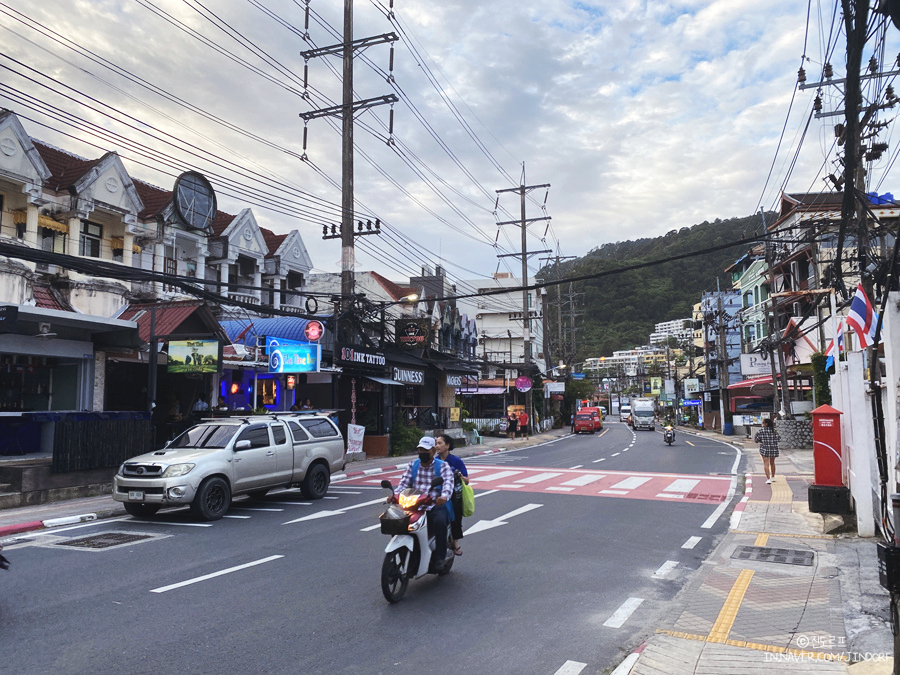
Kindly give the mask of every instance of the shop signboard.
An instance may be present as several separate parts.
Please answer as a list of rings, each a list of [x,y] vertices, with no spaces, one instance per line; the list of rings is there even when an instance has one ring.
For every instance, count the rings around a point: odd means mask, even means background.
[[[424,381],[425,375],[424,370],[413,368],[395,366],[392,369],[392,379],[396,381],[409,385],[415,385],[420,386],[424,385]]]
[[[348,438],[347,454],[361,453],[363,450],[363,446],[365,431],[365,426],[352,424],[348,424],[348,430],[347,434]]]
[[[585,379],[585,375],[586,374],[582,373],[572,372],[571,376],[573,380],[581,380]]]
[[[524,393],[530,391],[532,388],[532,380],[526,376],[521,376],[516,379],[515,384],[517,390]]]
[[[336,355],[337,362],[374,367],[384,367],[386,364],[386,359],[383,353],[363,347],[349,346],[340,348]]]
[[[168,359],[167,372],[172,373],[216,373],[219,365],[219,340],[171,340],[168,344]]]
[[[406,348],[422,348],[427,347],[430,343],[430,320],[426,319],[399,319],[395,321],[395,341],[397,345]]]
[[[751,354],[741,354],[741,374],[745,377],[751,377],[763,375],[771,375],[772,371],[771,361],[767,358],[763,358],[768,354],[760,353],[753,353]]]
[[[565,382],[546,382],[544,385],[544,390],[545,394],[564,393],[565,389]]]
[[[269,353],[269,373],[290,373],[319,372],[321,357],[321,344],[295,344],[293,345],[284,345],[271,349]]]
[[[451,407],[450,410],[450,422],[459,422],[461,418],[461,409],[458,407]]]
[[[460,388],[464,386],[465,376],[460,374],[451,374],[447,373],[445,376],[445,382],[446,386],[451,387]]]
[[[686,398],[696,396],[699,392],[699,378],[686,378],[684,381],[684,394]]]
[[[653,395],[659,395],[662,388],[662,377],[650,377],[650,393]]]
[[[319,321],[310,319],[304,329],[304,336],[311,342],[315,342],[321,339],[324,334],[324,325]]]

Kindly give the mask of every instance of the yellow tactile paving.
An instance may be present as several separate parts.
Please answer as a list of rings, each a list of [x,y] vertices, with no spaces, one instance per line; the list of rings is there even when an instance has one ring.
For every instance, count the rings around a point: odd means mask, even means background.
[[[754,574],[754,570],[742,570],[729,593],[706,641],[715,642],[723,642],[727,640],[741,604]]]
[[[767,533],[759,533],[755,542],[754,545],[759,547],[763,547],[767,544],[769,536]]]
[[[768,652],[789,654],[813,660],[848,661],[848,655],[843,653],[813,652],[772,645],[736,640],[714,640],[709,636],[687,633],[658,628],[656,632],[687,640],[710,642],[720,642],[727,645]]]
[[[774,536],[782,538],[798,538],[821,539],[832,539],[836,538],[835,535],[814,535],[802,534],[780,533],[764,533],[756,531],[750,531],[732,530],[732,534],[745,535],[756,535],[767,534],[770,536]]]
[[[771,485],[772,495],[769,501],[771,503],[791,503],[793,500],[793,494],[786,480],[782,476],[777,476]]]

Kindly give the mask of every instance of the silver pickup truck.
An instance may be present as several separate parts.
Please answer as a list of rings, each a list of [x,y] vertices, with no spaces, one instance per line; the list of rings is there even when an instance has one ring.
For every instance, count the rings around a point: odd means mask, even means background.
[[[205,520],[217,520],[225,514],[234,495],[246,494],[259,499],[273,488],[299,486],[305,498],[320,499],[326,495],[332,473],[344,467],[344,442],[339,430],[325,413],[297,413],[288,415],[237,417],[207,420],[190,428],[162,449],[129,459],[121,465],[114,479],[113,499],[122,503],[129,514],[140,517],[154,515],[160,508],[189,505],[195,514]]]

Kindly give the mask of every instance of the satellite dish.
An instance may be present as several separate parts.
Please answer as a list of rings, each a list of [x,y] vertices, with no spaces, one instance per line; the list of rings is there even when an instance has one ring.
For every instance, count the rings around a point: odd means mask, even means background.
[[[213,188],[207,179],[199,173],[194,171],[189,171],[182,174],[176,179],[173,190],[173,200],[174,208],[177,218],[188,228],[210,234],[212,222],[215,217],[217,210],[216,198]]]

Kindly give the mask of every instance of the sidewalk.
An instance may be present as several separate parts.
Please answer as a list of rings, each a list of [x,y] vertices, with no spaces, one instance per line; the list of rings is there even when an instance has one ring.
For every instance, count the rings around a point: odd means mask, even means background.
[[[768,485],[756,444],[747,439],[698,432],[743,447],[748,464],[744,497],[732,513],[730,530],[675,600],[672,609],[663,616],[655,633],[614,671],[614,675],[655,675],[759,673],[849,673],[853,675],[892,673],[893,640],[887,619],[889,595],[878,583],[876,540],[825,533],[843,520],[808,512],[807,487],[813,479],[812,450],[784,450],[776,461],[777,479]]]
[[[127,515],[121,503],[114,501],[109,494],[0,510],[0,542],[13,535],[34,530]],[[496,452],[508,449],[527,447],[558,438],[569,433],[569,428],[551,430],[526,439],[511,440],[497,437],[485,437],[480,445],[458,448],[453,452],[462,458]],[[415,459],[415,455],[394,457],[384,457],[348,462],[343,472],[332,475],[332,483],[370,473],[375,473],[400,467]]]

